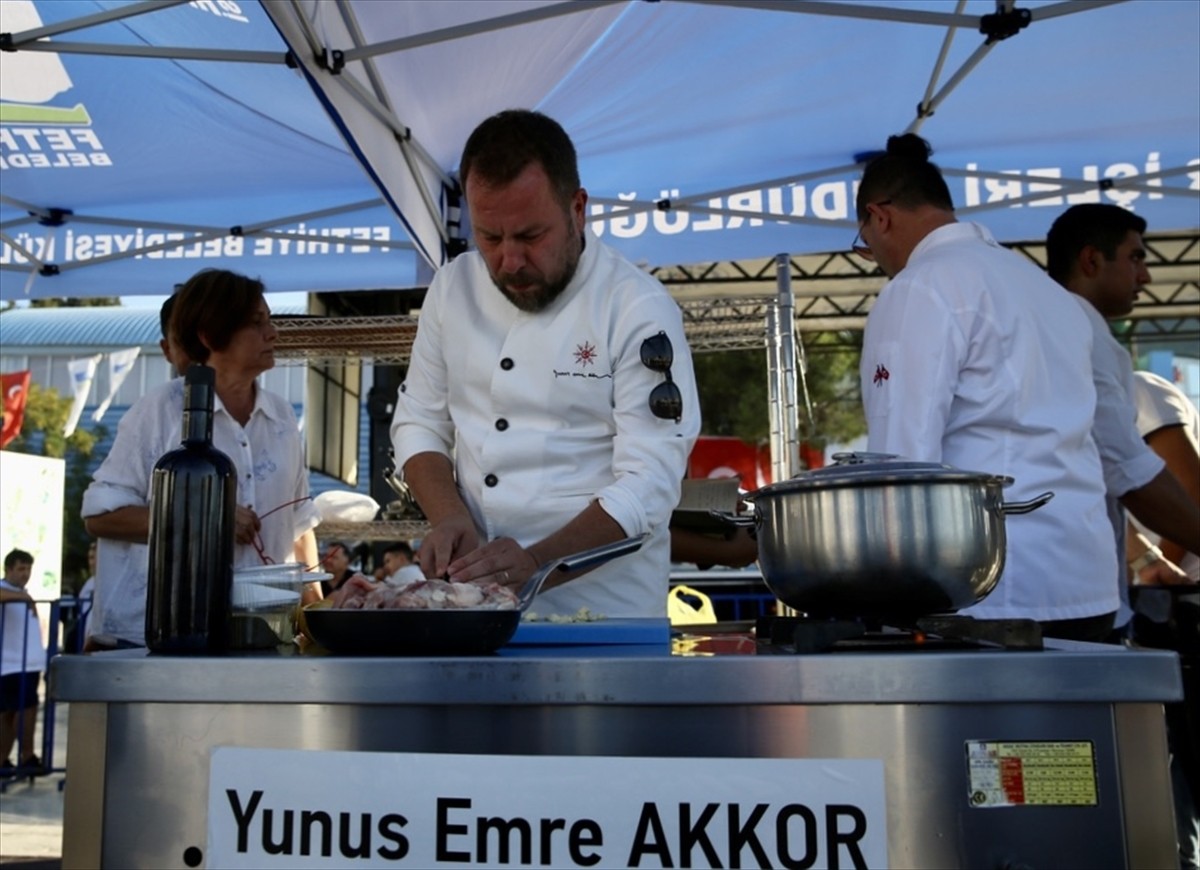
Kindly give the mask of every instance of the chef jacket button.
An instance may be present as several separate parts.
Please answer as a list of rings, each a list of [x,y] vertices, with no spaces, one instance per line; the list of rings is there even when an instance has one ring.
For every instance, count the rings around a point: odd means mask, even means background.
[[[501,359],[500,365],[502,369],[506,371],[511,370],[514,366],[514,361],[510,358],[506,358]]]
[[[484,481],[485,485],[489,487],[495,487],[498,483],[498,477],[494,474],[489,474],[485,476]]]
[[[507,429],[509,425],[507,419],[501,418],[495,421],[495,428],[499,431],[503,432]]]

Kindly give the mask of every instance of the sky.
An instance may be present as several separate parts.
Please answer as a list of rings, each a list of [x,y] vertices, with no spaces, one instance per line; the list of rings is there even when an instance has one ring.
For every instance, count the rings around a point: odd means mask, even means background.
[[[274,309],[282,308],[305,309],[307,305],[307,294],[301,292],[287,293],[274,293],[268,292],[266,296],[268,304]],[[140,295],[119,297],[123,306],[136,309],[149,308],[156,310],[160,307],[167,297],[166,295]]]

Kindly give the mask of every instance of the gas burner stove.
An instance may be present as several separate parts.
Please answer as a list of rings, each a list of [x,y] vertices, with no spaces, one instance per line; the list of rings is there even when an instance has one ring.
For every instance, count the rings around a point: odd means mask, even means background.
[[[925,617],[914,620],[894,620],[895,624],[887,624],[882,621],[776,616],[759,617],[756,624],[756,635],[759,653],[800,654],[846,652],[886,652],[912,653],[973,650],[991,651],[1026,651],[1044,649],[1040,627],[1034,620],[981,620],[970,617],[949,615]]]

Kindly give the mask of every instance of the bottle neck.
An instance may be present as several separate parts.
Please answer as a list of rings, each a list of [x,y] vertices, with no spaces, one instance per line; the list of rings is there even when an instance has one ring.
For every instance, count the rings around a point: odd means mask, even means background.
[[[183,444],[204,444],[211,443],[212,437],[212,422],[213,414],[210,408],[185,408],[183,413],[182,440]]]

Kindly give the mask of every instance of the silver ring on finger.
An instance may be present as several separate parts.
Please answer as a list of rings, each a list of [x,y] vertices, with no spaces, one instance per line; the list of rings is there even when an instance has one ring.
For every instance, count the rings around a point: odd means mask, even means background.
[[[509,578],[509,572],[506,570],[501,573],[501,583],[507,583]]]

